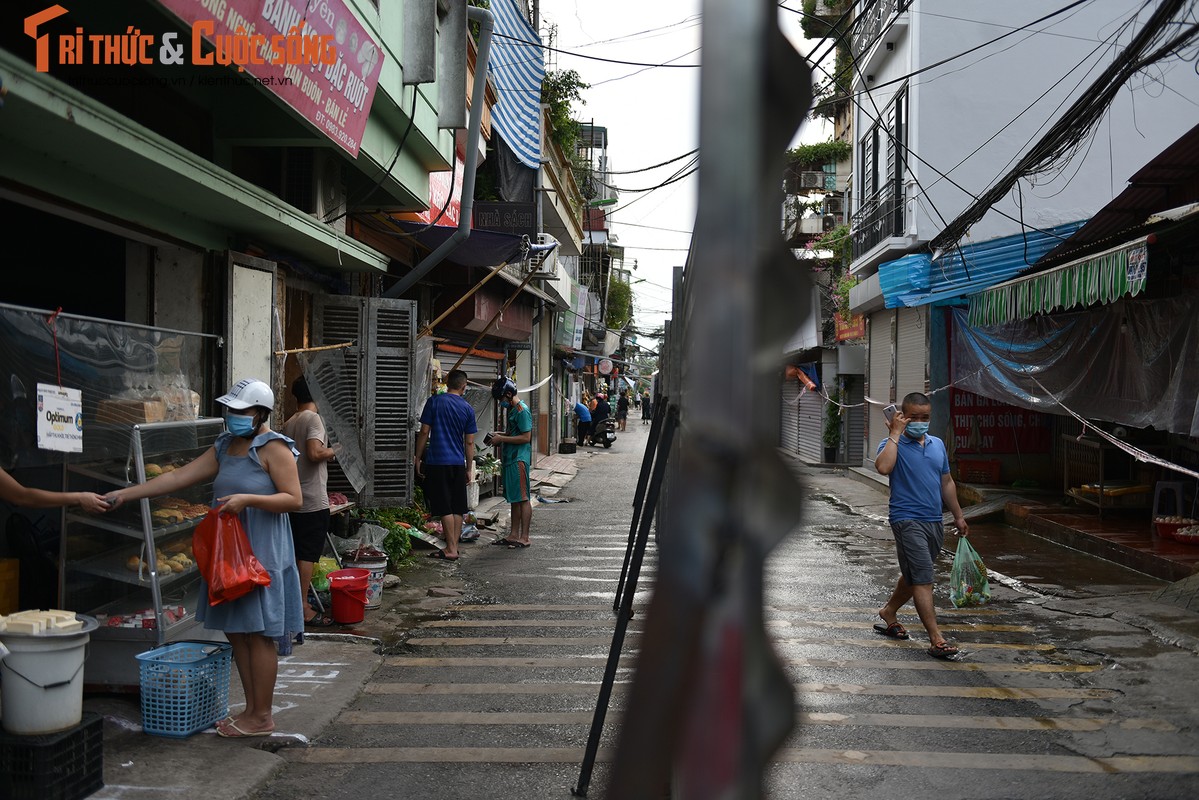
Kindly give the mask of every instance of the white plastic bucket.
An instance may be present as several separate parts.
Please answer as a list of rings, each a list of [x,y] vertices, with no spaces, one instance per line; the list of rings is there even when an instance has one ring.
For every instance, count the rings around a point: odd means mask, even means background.
[[[381,559],[371,559],[352,561],[348,560],[343,562],[343,569],[366,569],[369,573],[368,584],[366,594],[366,609],[380,608],[383,588],[383,583],[388,561],[386,557]]]
[[[8,654],[0,663],[0,723],[6,732],[21,735],[37,735],[55,733],[78,725],[82,720],[83,670],[90,634],[97,626],[95,619],[80,616],[85,622],[84,629],[67,633],[35,635],[0,633]]]

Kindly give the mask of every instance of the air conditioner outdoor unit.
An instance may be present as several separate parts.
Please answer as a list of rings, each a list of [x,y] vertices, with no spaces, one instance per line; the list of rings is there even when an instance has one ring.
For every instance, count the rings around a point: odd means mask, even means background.
[[[805,171],[800,173],[800,188],[814,188],[819,189],[824,187],[824,173],[817,171]]]
[[[553,245],[550,248],[531,254],[525,265],[525,275],[531,276],[531,280],[555,280],[558,276],[558,266],[557,261],[560,248],[558,240],[550,234],[540,233],[537,238],[538,246]]]
[[[825,198],[824,203],[826,213],[833,214],[838,214],[843,213],[844,207],[844,198],[831,196]]]
[[[344,234],[346,229],[346,189],[343,164],[339,156],[331,151],[317,151],[314,168],[314,192],[315,206],[314,215],[319,220],[328,224],[336,230]]]

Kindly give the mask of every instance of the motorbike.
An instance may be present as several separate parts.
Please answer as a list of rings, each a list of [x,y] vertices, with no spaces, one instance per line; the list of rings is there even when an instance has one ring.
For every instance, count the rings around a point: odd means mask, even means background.
[[[590,435],[590,441],[592,445],[601,445],[606,448],[610,448],[616,439],[616,430],[617,424],[614,418],[609,417],[602,420],[596,424]]]

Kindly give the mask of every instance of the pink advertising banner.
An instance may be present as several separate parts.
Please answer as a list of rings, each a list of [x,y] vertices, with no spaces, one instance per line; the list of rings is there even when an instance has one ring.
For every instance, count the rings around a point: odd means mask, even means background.
[[[188,57],[192,64],[228,66],[248,73],[356,159],[378,82],[384,53],[341,0],[158,0],[164,6],[192,27],[187,43]],[[201,46],[200,38],[212,45],[212,49]]]

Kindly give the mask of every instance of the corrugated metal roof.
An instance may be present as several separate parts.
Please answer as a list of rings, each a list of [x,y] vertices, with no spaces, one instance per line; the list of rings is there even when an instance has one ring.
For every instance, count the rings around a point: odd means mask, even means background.
[[[1086,226],[1048,254],[1037,266],[1046,268],[1082,255],[1089,251],[1117,240],[1126,240],[1140,234],[1152,214],[1199,201],[1199,124],[1189,131],[1164,150],[1130,178],[1128,187],[1095,215]]]
[[[1061,241],[1070,237],[1083,227],[1085,221],[1078,221],[1041,231],[1035,230],[960,247],[931,262],[927,286],[912,285],[906,287],[884,280],[884,273],[899,269],[907,273],[910,256],[880,265],[879,276],[888,308],[920,306],[965,297],[1012,278],[1027,270]]]

